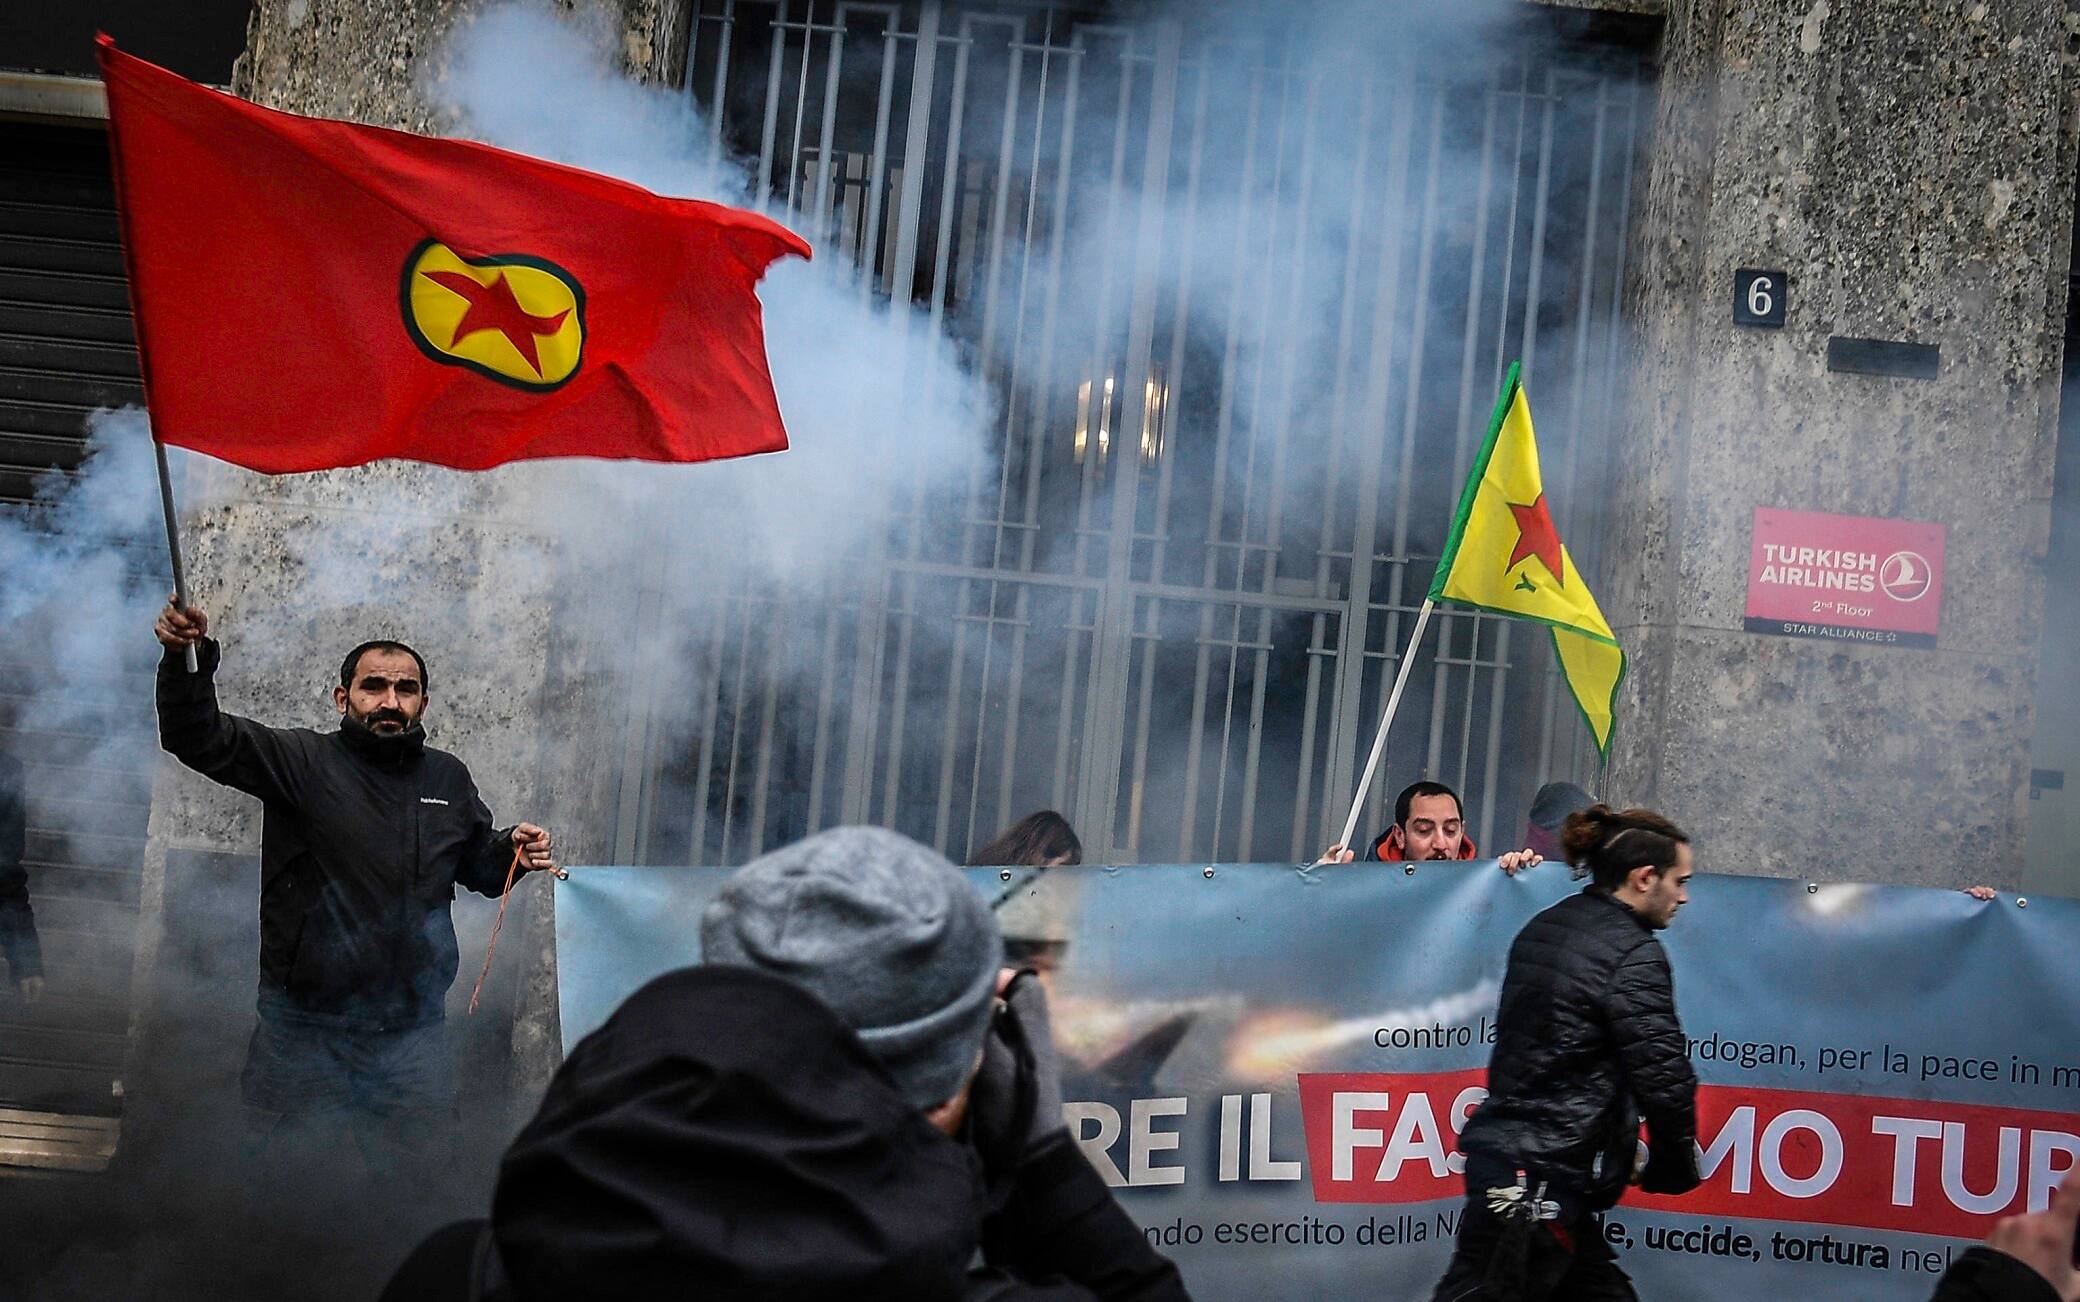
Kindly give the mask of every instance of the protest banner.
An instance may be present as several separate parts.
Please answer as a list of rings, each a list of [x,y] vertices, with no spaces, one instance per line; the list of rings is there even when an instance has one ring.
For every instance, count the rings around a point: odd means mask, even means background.
[[[1443,1269],[1463,1198],[1455,1134],[1480,1097],[1507,946],[1525,920],[1578,885],[1553,863],[1512,878],[1480,863],[1297,868],[1271,865],[973,870],[1017,952],[1045,971],[1065,1056],[1066,1118],[1086,1153],[1201,1298],[1423,1297]],[[1975,901],[1957,892],[1705,875],[1692,881],[1690,904],[1666,933],[1678,1003],[1699,1077],[1704,1186],[1684,1198],[1629,1197],[1607,1217],[1607,1233],[1644,1296],[1668,1299],[1780,1296],[1921,1302],[1944,1267],[2004,1214],[2039,1206],[2080,1151],[2080,1008],[2067,975],[2080,931],[2080,903],[2050,899]],[[697,959],[697,918],[727,873],[708,869],[580,868],[559,892],[557,918],[563,1035],[572,1044],[651,975]]]

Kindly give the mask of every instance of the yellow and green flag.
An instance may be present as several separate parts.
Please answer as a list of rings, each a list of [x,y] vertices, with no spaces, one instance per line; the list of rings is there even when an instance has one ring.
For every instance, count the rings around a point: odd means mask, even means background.
[[[1625,671],[1625,654],[1560,539],[1548,509],[1528,402],[1519,384],[1519,366],[1512,363],[1484,442],[1463,492],[1429,592],[1431,599],[1544,623],[1551,632],[1556,657],[1601,753],[1607,757],[1614,721],[1615,696]]]

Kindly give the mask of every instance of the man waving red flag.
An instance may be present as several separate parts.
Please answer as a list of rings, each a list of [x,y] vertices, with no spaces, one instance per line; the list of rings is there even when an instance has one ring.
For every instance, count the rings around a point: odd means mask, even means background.
[[[782,450],[787,444],[766,360],[757,282],[774,259],[811,253],[800,237],[762,216],[715,204],[662,197],[624,182],[481,145],[282,113],[207,89],[119,51],[103,36],[98,54],[108,94],[117,187],[149,408],[159,439],[267,473],[307,471],[403,457],[471,471],[519,459],[572,456],[689,462]]]

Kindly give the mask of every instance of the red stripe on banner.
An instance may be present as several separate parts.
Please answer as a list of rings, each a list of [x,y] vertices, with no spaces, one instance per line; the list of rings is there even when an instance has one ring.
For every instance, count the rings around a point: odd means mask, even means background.
[[[1463,1159],[1458,1156],[1457,1135],[1467,1116],[1486,1097],[1486,1069],[1427,1074],[1332,1073],[1298,1076],[1308,1162],[1317,1203],[1415,1203],[1463,1196]]]
[[[1902,1231],[1971,1239],[1983,1237],[1997,1217],[2047,1205],[2050,1190],[2080,1159],[2080,1122],[2067,1113],[1935,1101],[1706,1085],[1699,1090],[1699,1136],[1704,1184],[1681,1198],[1629,1194],[1626,1204],[1664,1211]],[[1341,1073],[1298,1077],[1314,1198],[1321,1203],[1414,1203],[1463,1195],[1457,1137],[1466,1117],[1485,1095],[1483,1070],[1432,1074]]]
[[[2072,1114],[1948,1102],[1764,1089],[1703,1088],[1699,1095],[1699,1137],[1706,1180],[1699,1190],[1679,1198],[1638,1195],[1627,1200],[1652,1209],[1906,1231],[1977,1239],[2001,1216],[2047,1205],[2050,1189],[2080,1160],[2080,1128]]]

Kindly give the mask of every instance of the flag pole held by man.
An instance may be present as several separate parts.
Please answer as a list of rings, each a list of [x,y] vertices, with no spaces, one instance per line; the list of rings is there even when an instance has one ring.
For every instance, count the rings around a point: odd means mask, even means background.
[[[1625,673],[1625,654],[1558,534],[1545,493],[1529,403],[1520,382],[1520,363],[1511,363],[1488,430],[1465,485],[1425,601],[1420,609],[1340,837],[1322,856],[1322,862],[1349,862],[1358,816],[1385,749],[1386,740],[1417,650],[1436,603],[1443,602],[1544,624],[1550,633],[1555,656],[1601,757],[1607,759],[1614,726],[1616,693]]]

